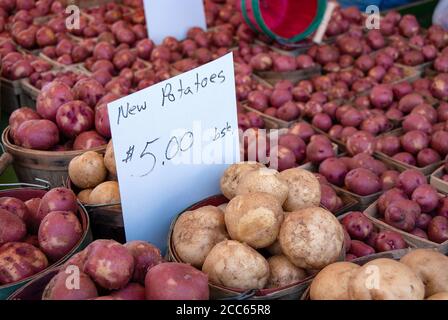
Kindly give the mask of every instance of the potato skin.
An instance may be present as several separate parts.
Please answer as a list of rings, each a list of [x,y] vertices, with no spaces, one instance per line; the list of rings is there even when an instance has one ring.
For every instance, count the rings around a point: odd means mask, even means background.
[[[448,258],[442,254],[433,250],[427,249],[415,249],[400,259],[400,262],[411,268],[421,279],[425,285],[425,296],[428,297],[443,292],[448,292]]]
[[[261,169],[249,171],[243,175],[236,189],[236,195],[242,195],[250,193],[259,192],[263,192],[271,194],[282,204],[284,203],[288,195],[288,189],[287,184],[279,179],[279,174],[276,170],[265,168],[261,168]]]
[[[306,269],[321,269],[330,264],[337,261],[343,249],[344,241],[344,232],[342,226],[332,213],[322,208],[316,207],[311,207],[287,214],[280,230],[279,237],[280,244],[283,252],[294,265]]]
[[[81,239],[83,231],[80,223],[77,217],[74,213],[66,211],[53,211],[45,216],[40,225],[38,233],[39,245],[43,252],[53,261],[57,261],[68,253],[76,244]]]
[[[286,211],[294,211],[309,207],[319,206],[321,199],[321,191],[319,182],[313,173],[299,168],[294,168],[283,171],[279,175],[280,180],[285,182],[289,188],[287,199],[283,206]]]
[[[84,204],[89,204],[89,199],[90,195],[93,190],[94,189],[84,189],[78,193],[77,197],[80,202]]]
[[[104,157],[104,162],[105,166],[109,172],[111,174],[116,177],[117,175],[116,165],[115,161],[114,150],[112,142],[112,140],[110,140],[107,146],[106,151]]]
[[[426,300],[448,300],[448,292],[442,292],[438,293],[427,298]]]
[[[0,284],[6,284],[16,282],[31,276],[45,269],[48,265],[48,260],[42,251],[30,244],[15,242],[9,242],[0,247]]]
[[[97,284],[106,289],[110,290],[123,288],[129,282],[132,277],[134,269],[134,258],[124,246],[113,240],[96,240],[87,247],[87,258],[84,264],[84,272],[92,278]]]
[[[145,280],[146,300],[209,300],[209,294],[208,279],[207,275],[191,266],[187,264],[170,262],[172,263],[162,263],[150,269],[147,274]]]
[[[73,288],[71,289],[67,287],[67,279],[70,283],[69,277],[75,277],[75,272],[71,269],[63,268],[56,276],[52,278],[45,288],[42,296],[42,300],[85,300],[92,299],[98,297],[97,289],[94,282],[83,272],[79,270],[79,288]]]
[[[224,172],[221,178],[220,182],[221,190],[225,197],[229,200],[236,196],[236,190],[244,174],[250,171],[256,170],[265,167],[261,164],[256,162],[239,162],[241,163],[234,164],[228,167]]]
[[[68,169],[70,178],[75,185],[81,189],[94,188],[105,180],[107,175],[107,171],[104,162],[103,156],[93,151],[88,151],[83,154],[76,157],[71,160]]]
[[[6,243],[11,242],[19,241],[23,239],[26,235],[26,226],[22,219],[14,214],[4,209],[0,209],[0,246]]]
[[[162,257],[159,249],[153,245],[149,243],[144,241],[139,241],[137,240],[128,242],[124,245],[133,256],[134,258],[134,266],[133,281],[137,282],[144,285],[145,277],[150,268],[163,262],[163,258]]]
[[[53,189],[49,191],[42,197],[39,208],[38,213],[38,219],[42,220],[47,214],[53,211],[64,211],[77,212],[78,208],[77,198],[75,194],[72,190],[63,187],[59,187]]]
[[[264,248],[274,243],[277,238],[283,218],[283,211],[281,206],[276,197],[270,194],[261,192],[256,192],[237,196],[230,201],[226,208],[224,217],[226,226],[230,236],[234,240],[246,243],[253,248]]]
[[[233,240],[227,240],[217,244],[210,252],[203,265],[202,271],[208,274],[209,280],[212,284],[220,285],[231,288],[246,289],[259,289],[264,288],[267,283],[269,276],[269,265],[265,258],[255,250],[247,245]]]
[[[138,283],[129,283],[128,285],[121,289],[117,291],[112,292],[111,295],[114,298],[118,300],[130,300],[134,301],[141,300],[145,300],[145,290],[144,286]]]
[[[367,263],[355,271],[349,285],[349,291],[350,299],[355,300],[422,300],[425,295],[425,290],[424,285],[420,278],[409,267],[402,263],[391,259],[381,258]],[[372,283],[372,287],[370,290],[366,284]],[[376,275],[379,275],[376,282]],[[375,285],[380,285],[376,289]]]
[[[210,250],[218,243],[222,241],[227,240],[229,236],[227,232],[224,217],[224,213],[219,208],[211,206],[206,206],[193,211],[187,211],[180,215],[174,227],[172,240],[176,251],[182,261],[190,264],[198,268],[201,268]]]
[[[352,275],[359,267],[358,265],[350,262],[336,262],[327,266],[319,272],[313,280],[310,287],[310,300],[349,300],[349,282]]]
[[[91,191],[89,198],[89,204],[111,204],[120,202],[120,195],[118,183],[115,181],[107,181],[100,184]]]
[[[306,271],[295,266],[283,255],[277,255],[269,258],[268,259],[270,274],[267,285],[268,288],[278,288],[293,284],[302,280],[307,277]]]

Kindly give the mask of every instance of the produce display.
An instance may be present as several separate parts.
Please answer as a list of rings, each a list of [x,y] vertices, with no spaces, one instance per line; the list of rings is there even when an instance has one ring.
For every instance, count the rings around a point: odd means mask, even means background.
[[[9,285],[28,278],[42,271],[65,257],[80,245],[85,232],[85,227],[75,195],[70,189],[60,187],[52,189],[44,194],[42,198],[32,198],[24,202],[18,198],[10,197],[0,197],[0,285]]]
[[[254,31],[245,21],[238,0],[203,0],[208,30],[192,26],[182,40],[169,35],[157,44],[148,36],[143,3],[137,0],[93,4],[81,8],[78,28],[69,28],[66,23],[65,2],[57,0],[0,0],[0,67],[3,103],[14,104],[2,138],[6,153],[12,154],[14,169],[27,171],[28,177],[41,177],[36,171],[46,168],[52,186],[40,197],[0,197],[0,290],[35,279],[44,279],[43,269],[54,273],[40,290],[34,280],[23,287],[44,300],[201,300],[230,298],[338,300],[448,300],[448,122],[448,31],[437,25],[422,28],[416,16],[392,10],[381,14],[379,30],[365,27],[369,16],[355,7],[335,7],[321,43],[313,43],[312,36],[296,45],[285,45]],[[222,194],[207,198],[173,218],[166,249],[144,241],[125,241],[117,167],[113,146],[107,104],[212,61],[233,52],[241,162],[228,165],[218,182]],[[70,289],[66,284],[74,267],[79,271],[80,289]],[[378,278],[368,286],[373,269]]]
[[[310,287],[309,296],[310,300],[395,300],[399,299],[408,300],[420,300],[424,299],[437,300],[443,300],[446,295],[448,280],[446,273],[443,269],[448,262],[448,258],[439,252],[428,249],[417,249],[405,254],[399,259],[381,258],[370,261],[361,266],[350,262],[338,262],[330,265],[321,270],[313,280]],[[369,275],[368,268],[377,270],[379,278],[375,285],[369,286],[365,285]]]

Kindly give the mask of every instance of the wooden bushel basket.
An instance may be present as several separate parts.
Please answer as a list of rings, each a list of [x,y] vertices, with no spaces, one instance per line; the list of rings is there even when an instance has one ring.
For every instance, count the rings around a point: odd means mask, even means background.
[[[28,149],[14,145],[10,139],[10,128],[8,127],[3,131],[2,138],[2,143],[6,152],[10,156],[5,156],[5,159],[12,163],[17,176],[20,182],[33,183],[38,178],[49,182],[52,187],[62,186],[68,178],[68,165],[73,158],[87,151],[95,151],[100,153],[104,153],[107,145],[88,150],[64,151],[44,151]]]
[[[310,276],[299,282],[280,288],[253,290],[246,291],[213,284],[209,282],[210,294],[210,299],[241,300],[298,300],[308,287],[313,277],[314,276]],[[219,206],[228,202],[228,199],[221,195],[216,195],[203,200],[184,210],[184,212],[197,209],[208,205]],[[168,237],[167,255],[170,261],[178,262],[182,262],[182,261],[177,254],[171,239],[175,223],[176,223],[178,216],[172,221]],[[340,260],[343,260],[345,255],[345,250],[342,250]]]

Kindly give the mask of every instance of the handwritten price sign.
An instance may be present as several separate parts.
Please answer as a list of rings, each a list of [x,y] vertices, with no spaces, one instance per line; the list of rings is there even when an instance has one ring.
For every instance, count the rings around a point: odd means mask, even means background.
[[[232,53],[210,63],[115,101],[108,104],[122,204],[125,229],[127,240],[144,240],[149,241],[163,248],[166,244],[167,233],[172,219],[184,209],[192,204],[209,196],[219,193],[219,180],[224,170],[231,164],[239,161],[239,150],[233,63]]]

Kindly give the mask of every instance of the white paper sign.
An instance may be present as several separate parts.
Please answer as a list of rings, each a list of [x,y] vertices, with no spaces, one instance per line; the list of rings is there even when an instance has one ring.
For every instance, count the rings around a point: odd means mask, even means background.
[[[121,198],[126,237],[127,241],[134,240],[145,240],[165,249],[169,226],[173,218],[187,207],[207,197],[220,193],[219,180],[224,170],[231,164],[240,160],[233,61],[232,52],[225,56],[193,70],[127,96],[108,104],[109,117],[111,125]]]
[[[168,36],[172,36],[180,40],[185,39],[189,29],[196,26],[206,30],[206,21],[203,0],[144,0],[144,6],[147,30],[150,37],[156,44],[162,43],[163,39]]]

